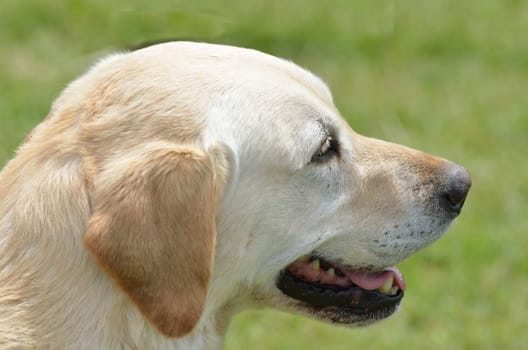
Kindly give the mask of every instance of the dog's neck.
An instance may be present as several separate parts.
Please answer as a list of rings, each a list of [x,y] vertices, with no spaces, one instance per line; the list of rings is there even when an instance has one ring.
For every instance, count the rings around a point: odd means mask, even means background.
[[[111,349],[115,348],[162,349],[215,349],[221,347],[229,315],[219,312],[221,305],[207,305],[202,319],[192,333],[180,339],[170,339],[160,334],[155,327],[148,322],[125,294],[97,265],[94,259],[84,246],[83,235],[91,210],[86,186],[81,176],[72,176],[72,171],[82,172],[81,162],[72,161],[68,166],[76,169],[54,168],[53,177],[48,177],[44,171],[35,174],[20,170],[26,165],[12,161],[0,176],[0,197],[10,199],[0,202],[0,311],[0,348]],[[56,192],[61,200],[53,203],[33,192],[22,189],[41,187],[42,193]],[[16,179],[8,184],[4,179]],[[51,218],[63,218],[63,223]],[[25,174],[25,178],[12,173]]]

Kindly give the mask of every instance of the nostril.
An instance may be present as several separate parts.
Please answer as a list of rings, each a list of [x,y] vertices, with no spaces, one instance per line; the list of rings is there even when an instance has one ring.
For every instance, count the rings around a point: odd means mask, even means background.
[[[444,192],[443,197],[444,200],[447,204],[453,211],[460,212],[465,201],[466,196],[467,192],[463,193],[459,191],[454,191],[452,192],[445,193]]]
[[[462,204],[465,200],[468,191],[466,189],[462,190],[458,187],[457,189],[447,194],[447,197],[449,201],[452,205],[458,205]]]

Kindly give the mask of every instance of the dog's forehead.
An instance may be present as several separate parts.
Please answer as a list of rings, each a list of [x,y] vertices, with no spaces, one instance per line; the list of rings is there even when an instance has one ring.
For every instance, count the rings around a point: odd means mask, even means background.
[[[319,77],[291,62],[256,50],[222,45],[190,42],[170,42],[149,47],[137,51],[132,54],[142,60],[153,62],[163,70],[167,69],[179,73],[197,71],[212,78],[219,78],[227,83],[231,83],[234,75],[239,82],[251,82],[256,85],[268,83],[273,80],[282,85],[286,79],[291,84],[296,83],[303,86],[327,104],[333,105],[332,96],[328,87]]]
[[[173,77],[167,82],[180,84],[182,88],[199,86],[196,96],[206,99],[208,121],[205,125],[205,145],[211,145],[221,139],[244,149],[248,157],[263,156],[281,157],[290,163],[300,165],[306,160],[307,146],[317,145],[327,125],[335,124],[339,117],[333,103],[330,91],[324,82],[315,75],[291,62],[254,50],[221,45],[181,42],[158,44],[138,51],[133,54],[140,61],[155,61],[156,65],[149,64],[149,70],[153,68]],[[177,81],[183,77],[185,85]]]
[[[310,152],[322,140],[326,125],[339,123],[340,116],[333,103],[330,91],[324,82],[313,74],[291,62],[254,50],[220,45],[184,42],[174,42],[156,45],[122,55],[111,56],[99,64],[78,85],[94,86],[92,95],[103,96],[113,104],[130,105],[129,101],[153,114],[170,115],[187,113],[172,120],[176,123],[184,119],[198,129],[195,134],[202,134],[202,143],[207,148],[221,142],[243,151],[247,157],[269,156],[284,160],[294,167],[301,166]]]

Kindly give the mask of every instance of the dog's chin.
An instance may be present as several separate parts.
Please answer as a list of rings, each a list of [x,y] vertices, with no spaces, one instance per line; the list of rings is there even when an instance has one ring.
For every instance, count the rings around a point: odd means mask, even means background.
[[[297,302],[290,298],[290,303],[286,308],[289,312],[294,313],[321,321],[327,323],[336,324],[348,327],[360,327],[367,326],[387,318],[396,312],[399,307],[399,303],[389,307],[376,311],[371,311],[362,313],[358,313],[354,310],[350,310],[344,307],[320,307],[301,302]]]
[[[327,322],[351,326],[365,326],[386,318],[393,314],[398,308],[404,294],[405,284],[401,275],[396,268],[382,268],[372,271],[360,271],[335,263],[329,259],[310,257],[302,257],[286,267],[278,274],[275,284],[280,293],[281,304],[291,311]]]

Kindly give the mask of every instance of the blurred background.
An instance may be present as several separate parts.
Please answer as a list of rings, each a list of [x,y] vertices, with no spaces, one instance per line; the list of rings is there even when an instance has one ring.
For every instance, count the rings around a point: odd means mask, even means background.
[[[333,90],[336,104],[355,130],[363,134],[400,143],[450,159],[466,166],[472,174],[473,186],[462,214],[443,239],[400,265],[409,285],[402,309],[392,318],[372,327],[361,329],[345,329],[270,310],[247,311],[236,317],[228,332],[226,349],[528,349],[528,2],[520,0],[413,1],[369,0],[268,0],[188,1],[122,0],[50,1],[42,0],[0,0],[0,166],[4,165],[27,133],[47,115],[50,105],[67,83],[82,73],[94,62],[111,52],[127,50],[145,43],[176,39],[206,41],[255,48],[293,61],[322,77]]]

